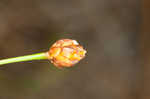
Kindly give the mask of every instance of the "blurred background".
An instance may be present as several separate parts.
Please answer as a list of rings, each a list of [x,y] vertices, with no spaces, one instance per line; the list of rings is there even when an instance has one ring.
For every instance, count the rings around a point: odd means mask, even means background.
[[[10,64],[0,67],[0,99],[150,99],[150,93],[150,53],[149,51],[150,47],[149,43],[150,29],[149,30],[150,23],[150,2],[147,0],[142,0],[142,11],[141,8],[141,0],[0,0],[0,59],[35,53],[48,51],[50,47],[56,40],[64,38],[70,38],[78,40],[88,51],[86,58],[84,59],[73,68],[65,69],[59,69],[55,67],[47,60],[26,62]]]

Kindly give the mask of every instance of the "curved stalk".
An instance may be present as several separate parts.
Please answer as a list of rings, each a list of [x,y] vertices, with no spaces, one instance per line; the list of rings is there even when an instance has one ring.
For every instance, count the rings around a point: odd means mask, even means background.
[[[45,52],[41,53],[37,53],[35,54],[22,56],[11,58],[0,60],[0,65],[8,64],[11,63],[22,62],[26,61],[39,60],[47,59],[47,56]]]

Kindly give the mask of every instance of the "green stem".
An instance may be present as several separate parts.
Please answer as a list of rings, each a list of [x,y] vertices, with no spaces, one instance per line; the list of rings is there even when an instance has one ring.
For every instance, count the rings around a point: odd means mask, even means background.
[[[44,51],[43,53],[39,53],[35,54],[22,56],[11,58],[0,60],[0,65],[2,65],[12,63],[21,62],[25,61],[38,60],[47,59],[46,53]]]

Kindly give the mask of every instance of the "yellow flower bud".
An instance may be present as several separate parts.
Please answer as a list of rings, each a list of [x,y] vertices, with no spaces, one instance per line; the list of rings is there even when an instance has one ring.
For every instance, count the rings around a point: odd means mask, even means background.
[[[63,40],[58,40],[57,42],[53,44],[48,53],[48,57],[55,66],[60,67],[70,67],[77,63],[82,59],[85,57],[86,51],[86,49],[85,51],[81,45],[79,45],[79,44],[76,40],[68,39],[61,39]]]

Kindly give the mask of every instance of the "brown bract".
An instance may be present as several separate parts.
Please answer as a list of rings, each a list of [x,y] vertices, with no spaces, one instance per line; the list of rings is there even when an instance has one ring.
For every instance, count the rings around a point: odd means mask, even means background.
[[[58,40],[57,42],[53,44],[48,53],[48,59],[50,59],[53,64],[57,67],[70,67],[77,63],[82,59],[85,57],[86,51],[86,49],[85,51],[81,45],[79,45],[79,44],[76,40],[68,39],[61,39],[63,40]]]

